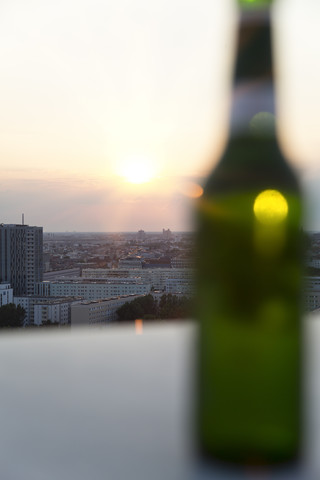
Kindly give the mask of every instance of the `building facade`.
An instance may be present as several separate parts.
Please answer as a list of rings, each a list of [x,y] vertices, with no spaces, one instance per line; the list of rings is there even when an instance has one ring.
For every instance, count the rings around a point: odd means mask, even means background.
[[[193,295],[194,293],[193,283],[189,282],[187,279],[173,278],[168,278],[166,281],[166,287],[165,292],[168,294],[175,294],[180,293],[189,296]]]
[[[306,266],[315,268],[319,269],[320,267],[320,259],[314,258],[312,259],[311,259],[306,262]]]
[[[119,270],[120,269],[131,269],[142,268],[142,261],[140,256],[126,256],[128,257],[121,258],[118,263]]]
[[[25,320],[25,325],[40,325],[49,321],[53,323],[66,324],[71,323],[71,306],[83,300],[81,297],[51,297],[28,295],[24,296],[18,296],[13,298],[14,305],[23,307],[26,313]]]
[[[308,276],[304,278],[304,286],[303,290],[304,302],[305,309],[308,311],[312,311],[320,308],[320,277]]]
[[[71,310],[71,325],[74,326],[101,324],[109,323],[113,321],[117,320],[116,310],[126,303],[132,301],[141,295],[128,295],[114,298],[91,301],[85,301],[72,305]]]
[[[1,283],[0,286],[0,307],[4,305],[6,305],[10,303],[13,303],[13,289],[12,289],[10,284],[6,283]]]
[[[109,281],[99,280],[101,281],[85,280],[82,281],[78,280],[45,282],[37,283],[35,286],[35,292],[37,295],[58,296],[80,296],[87,300],[96,300],[127,295],[137,294],[139,295],[149,293],[151,289],[151,285],[135,279],[115,280]]]
[[[194,270],[190,268],[175,268],[135,269],[108,269],[96,268],[94,269],[83,269],[82,276],[84,278],[112,280],[118,277],[120,278],[125,275],[128,279],[133,278],[139,279],[144,283],[150,284],[153,289],[158,289],[166,292],[169,285],[169,292],[172,293],[180,292],[183,287],[183,292],[192,293],[194,289]],[[167,280],[172,279],[173,282],[167,286]],[[177,288],[176,292],[173,291],[175,285]]]
[[[43,278],[43,231],[42,227],[38,227],[25,225],[7,224],[0,224],[0,282],[10,282],[14,295],[22,295],[33,294],[35,282],[40,282]]]

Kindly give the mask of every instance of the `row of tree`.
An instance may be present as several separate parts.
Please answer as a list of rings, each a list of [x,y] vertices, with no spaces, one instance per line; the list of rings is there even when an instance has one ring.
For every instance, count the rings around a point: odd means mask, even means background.
[[[19,305],[17,307],[15,304],[11,303],[0,307],[0,328],[18,328],[23,326],[26,312],[25,312],[24,308]]]
[[[127,302],[117,310],[118,320],[121,321],[126,321],[138,319],[150,320],[163,319],[173,319],[190,318],[192,314],[192,303],[190,299],[186,297],[180,297],[170,294],[166,294],[162,295],[159,301],[150,294],[145,296],[137,298],[130,302]]]

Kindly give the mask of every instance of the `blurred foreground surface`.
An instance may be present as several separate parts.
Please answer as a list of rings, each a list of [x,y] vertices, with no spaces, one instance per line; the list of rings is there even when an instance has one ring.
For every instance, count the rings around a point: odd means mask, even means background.
[[[320,478],[320,458],[316,456],[320,448],[320,381],[318,373],[320,366],[320,316],[314,315],[306,320],[306,332],[308,352],[306,381],[307,443],[304,463],[300,469],[264,472],[225,471],[214,467],[205,467],[194,460],[191,425],[196,329],[194,323],[180,324],[153,325],[135,330],[133,326],[117,327],[100,330],[73,330],[67,333],[50,331],[33,334],[5,334],[0,338],[1,425],[0,448],[1,478],[9,480],[65,480],[106,479],[114,480],[137,479],[144,480],[173,479],[190,480],[253,478],[305,479],[312,480]]]

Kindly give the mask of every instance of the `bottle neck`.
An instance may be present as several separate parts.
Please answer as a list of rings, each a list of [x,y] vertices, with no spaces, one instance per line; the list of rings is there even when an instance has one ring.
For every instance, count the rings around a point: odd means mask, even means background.
[[[244,10],[258,11],[259,10],[265,10],[271,7],[273,0],[238,0],[238,5]]]
[[[271,114],[270,118],[274,119],[275,108],[273,80],[272,48],[271,43],[271,29],[269,12],[265,10],[259,11],[243,11],[241,16],[238,35],[238,43],[234,79],[234,84],[231,117],[231,130],[233,134],[244,132],[250,130],[250,124],[255,122],[254,117],[262,112]]]

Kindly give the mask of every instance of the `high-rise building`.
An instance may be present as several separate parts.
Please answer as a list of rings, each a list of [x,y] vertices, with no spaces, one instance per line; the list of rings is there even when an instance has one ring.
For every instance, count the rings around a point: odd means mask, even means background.
[[[163,231],[163,239],[166,240],[172,240],[174,236],[173,235],[173,234],[170,229],[167,229],[167,230],[163,228],[162,233]]]
[[[0,282],[8,282],[12,286],[14,295],[34,294],[34,283],[43,281],[43,231],[42,227],[38,227],[18,224],[0,224]]]
[[[146,235],[145,231],[141,229],[140,231],[139,229],[137,236],[137,240],[138,242],[142,242],[146,239]]]

